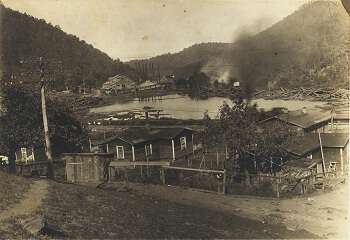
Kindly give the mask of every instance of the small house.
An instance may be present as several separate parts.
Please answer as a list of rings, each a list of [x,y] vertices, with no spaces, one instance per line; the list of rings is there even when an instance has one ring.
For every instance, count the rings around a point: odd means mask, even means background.
[[[184,158],[194,152],[194,131],[187,128],[136,128],[130,128],[114,136],[92,143],[92,148],[98,148],[99,152],[113,154],[115,160],[138,161],[176,161],[177,159]]]
[[[288,130],[295,131],[299,133],[299,135],[303,135],[307,133],[314,133],[318,131],[325,132],[326,127],[331,120],[331,113],[328,111],[323,111],[320,109],[309,109],[303,108],[302,110],[290,111],[271,117],[260,122],[262,126],[267,127],[276,123],[280,123],[284,125]]]
[[[165,75],[167,76],[163,76],[159,81],[159,83],[163,89],[171,89],[175,88],[175,84],[174,82],[175,76],[173,75]]]
[[[16,162],[26,162],[24,163],[35,161],[35,152],[33,147],[21,147],[15,152]]]
[[[324,158],[326,172],[331,172],[333,171],[342,173],[346,172],[347,167],[349,134],[339,133],[321,133],[319,138],[318,134],[311,133],[303,136],[299,136],[295,138],[293,142],[284,148],[293,157],[297,159],[303,159],[303,158],[320,160],[320,158],[323,163]]]
[[[27,147],[22,147],[18,149],[17,149],[15,153],[16,162],[19,163],[26,163],[36,161],[41,161],[44,159],[46,159],[45,153],[43,148]]]

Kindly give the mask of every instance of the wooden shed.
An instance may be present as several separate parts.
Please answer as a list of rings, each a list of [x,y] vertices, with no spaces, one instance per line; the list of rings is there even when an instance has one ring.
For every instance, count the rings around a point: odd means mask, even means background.
[[[109,163],[111,158],[111,154],[93,153],[66,153],[62,155],[62,158],[65,162],[65,166],[66,180],[69,182],[74,183],[95,182],[105,181],[108,177],[107,171],[107,167]]]

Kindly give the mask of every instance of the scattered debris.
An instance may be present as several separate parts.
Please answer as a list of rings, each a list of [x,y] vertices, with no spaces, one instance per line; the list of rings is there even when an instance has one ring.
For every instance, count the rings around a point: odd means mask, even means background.
[[[30,233],[34,235],[38,234],[44,227],[45,223],[44,217],[41,215],[37,215],[24,219],[19,220],[19,222],[23,227],[26,230]]]

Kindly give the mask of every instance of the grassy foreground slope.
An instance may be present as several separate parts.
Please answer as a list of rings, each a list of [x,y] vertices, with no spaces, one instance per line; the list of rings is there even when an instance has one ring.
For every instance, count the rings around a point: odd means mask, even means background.
[[[100,239],[139,238],[239,238],[263,238],[267,239],[276,238],[311,238],[315,236],[305,231],[299,231],[293,232],[288,230],[282,225],[270,225],[236,216],[229,212],[227,214],[211,209],[182,205],[135,192],[127,188],[115,189],[98,189],[90,187],[56,183],[51,181],[49,198],[45,202],[45,210],[48,224],[56,227],[64,232],[68,238],[96,238]]]

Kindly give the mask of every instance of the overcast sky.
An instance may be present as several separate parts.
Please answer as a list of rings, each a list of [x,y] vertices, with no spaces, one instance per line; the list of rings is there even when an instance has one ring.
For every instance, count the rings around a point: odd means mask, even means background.
[[[139,58],[146,58],[165,53],[179,51],[196,43],[205,42],[232,42],[240,30],[245,28],[254,29],[254,31],[262,30],[290,14],[307,0],[2,0],[5,6],[46,20],[54,25],[58,25],[66,32],[75,35],[105,52],[114,58],[119,58],[124,61]]]

